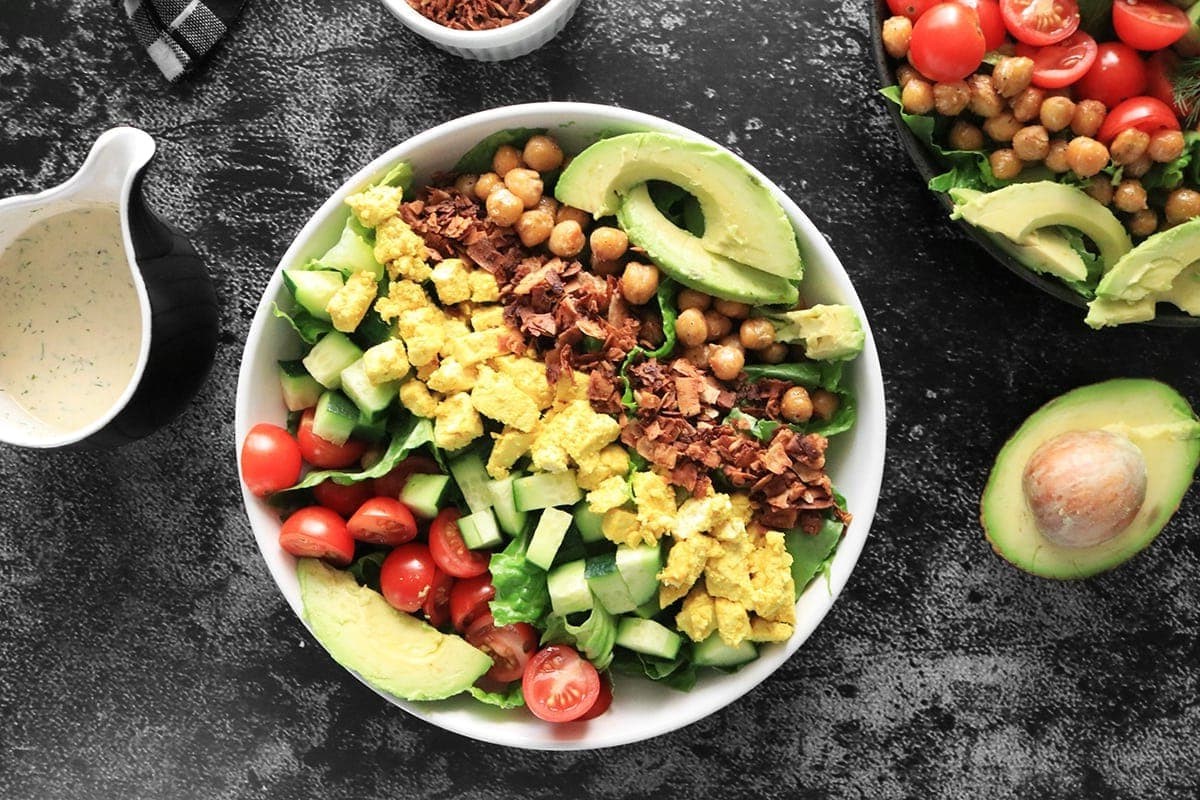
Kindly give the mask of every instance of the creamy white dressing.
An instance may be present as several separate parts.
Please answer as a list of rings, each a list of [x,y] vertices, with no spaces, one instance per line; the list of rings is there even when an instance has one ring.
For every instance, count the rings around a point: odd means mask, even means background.
[[[31,416],[52,429],[71,432],[99,420],[114,406],[131,381],[139,356],[142,325],[139,303],[125,255],[118,211],[113,206],[91,206],[71,210],[39,221],[16,237],[0,255],[0,392],[5,392]]]

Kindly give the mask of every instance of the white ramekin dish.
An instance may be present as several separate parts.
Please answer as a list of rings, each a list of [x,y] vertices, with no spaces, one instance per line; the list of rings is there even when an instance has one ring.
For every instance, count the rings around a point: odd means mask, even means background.
[[[483,61],[502,61],[525,55],[543,46],[561,32],[578,8],[581,0],[552,0],[526,18],[506,26],[487,30],[473,31],[456,30],[439,24],[424,16],[409,5],[408,0],[383,0],[383,4],[407,27],[441,49],[462,58]]]
[[[545,750],[599,748],[634,742],[684,727],[738,699],[778,669],[815,630],[846,583],[866,540],[881,486],[885,445],[885,399],[877,351],[862,307],[849,278],[823,236],[796,205],[761,173],[746,165],[784,207],[796,230],[805,262],[804,296],[812,300],[852,305],[862,319],[867,341],[862,355],[848,365],[847,378],[857,392],[858,420],[853,430],[833,438],[828,455],[828,471],[847,501],[854,518],[833,560],[828,583],[819,577],[798,600],[796,632],[788,642],[763,647],[759,658],[734,674],[706,673],[690,693],[681,693],[644,679],[617,675],[612,710],[591,722],[561,725],[543,722],[524,711],[498,711],[465,696],[432,703],[408,702],[383,694],[387,700],[431,724],[470,737],[499,744]],[[382,176],[395,163],[408,160],[416,170],[418,185],[436,172],[448,170],[462,154],[491,132],[514,127],[548,128],[570,152],[591,142],[602,131],[652,129],[708,141],[685,128],[652,116],[613,107],[576,103],[540,103],[498,108],[453,120],[420,134],[392,148],[354,175],[315,212],[285,253],[268,284],[248,334],[239,377],[235,431],[237,449],[252,424],[265,421],[282,424],[286,414],[278,386],[277,360],[299,357],[300,343],[287,323],[272,315],[272,303],[288,300],[280,272],[320,254],[337,239],[347,215],[344,198]],[[242,488],[251,528],[269,570],[292,609],[300,616],[301,604],[295,560],[278,545],[279,519],[271,507]]]

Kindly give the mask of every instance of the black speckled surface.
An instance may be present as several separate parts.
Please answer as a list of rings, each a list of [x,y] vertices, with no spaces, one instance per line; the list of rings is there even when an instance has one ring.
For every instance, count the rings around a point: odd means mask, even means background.
[[[96,135],[113,124],[134,123],[155,135],[161,149],[145,183],[151,204],[190,233],[212,268],[224,314],[215,372],[192,407],[171,428],[115,453],[0,453],[0,798],[353,797],[765,796],[885,798],[1194,796],[1199,781],[1200,506],[1193,495],[1155,546],[1113,574],[1078,584],[1055,584],[1023,575],[990,554],[977,524],[977,500],[993,454],[1026,414],[1062,390],[1116,375],[1155,375],[1200,402],[1200,333],[1138,328],[1097,333],[1085,329],[1079,311],[1046,297],[993,263],[949,225],[906,161],[875,88],[868,52],[866,2],[588,0],[562,36],[533,56],[500,66],[463,62],[430,48],[370,0],[256,0],[200,78],[168,88],[136,46],[114,2],[38,0],[39,12],[0,14],[0,194],[35,191],[69,176]],[[272,266],[304,220],[358,166],[412,133],[467,112],[510,102],[568,98],[619,104],[665,116],[730,145],[788,190],[827,235],[858,286],[881,349],[891,406],[888,468],[877,521],[856,573],[823,626],[788,664],[744,700],[674,735],[602,753],[542,754],[479,744],[436,730],[383,703],[317,649],[277,593],[250,538],[233,474],[232,409],[241,342]]]

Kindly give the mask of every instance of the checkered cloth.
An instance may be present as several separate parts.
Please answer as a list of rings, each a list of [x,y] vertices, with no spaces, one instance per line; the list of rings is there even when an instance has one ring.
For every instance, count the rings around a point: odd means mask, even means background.
[[[174,83],[196,68],[227,32],[228,28],[241,12],[245,0],[123,0],[124,9],[134,28],[139,41],[166,78]]]

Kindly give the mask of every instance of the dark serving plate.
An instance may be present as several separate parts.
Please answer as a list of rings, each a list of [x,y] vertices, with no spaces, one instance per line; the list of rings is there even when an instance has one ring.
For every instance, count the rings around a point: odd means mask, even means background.
[[[990,255],[1022,279],[1064,302],[1086,310],[1087,300],[1055,279],[1032,271],[1018,262],[1002,250],[982,231],[960,219],[955,222],[965,233]],[[904,122],[897,105],[885,101],[906,150],[926,184],[935,176],[945,171],[935,156],[926,149]],[[871,46],[882,88],[895,83],[892,61],[883,48],[881,33],[882,21],[891,14],[884,0],[876,0],[871,23]],[[1156,318],[1141,324],[1165,327],[1200,327],[1200,317],[1193,317],[1168,304],[1159,304]],[[953,203],[945,193],[935,193],[948,214],[953,210]]]

